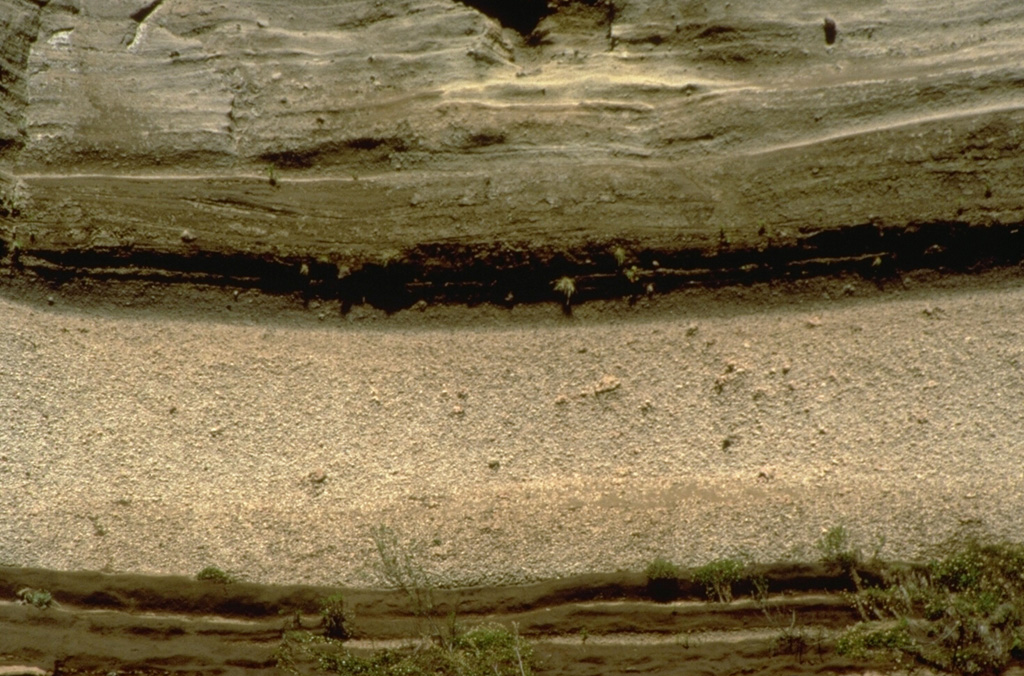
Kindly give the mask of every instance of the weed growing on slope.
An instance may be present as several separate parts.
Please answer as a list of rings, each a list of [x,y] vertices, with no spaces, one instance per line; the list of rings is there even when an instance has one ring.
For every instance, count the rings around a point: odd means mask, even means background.
[[[402,648],[377,650],[367,655],[357,654],[345,648],[338,641],[304,632],[287,632],[277,653],[277,666],[293,674],[303,674],[308,670],[350,676],[406,676],[410,675],[437,676],[530,676],[533,672],[531,667],[533,652],[529,644],[520,637],[517,630],[494,624],[484,624],[463,632],[447,647],[434,643],[411,644]]]
[[[378,557],[375,567],[377,573],[387,586],[399,590],[408,598],[414,614],[421,617],[430,617],[435,611],[434,591],[436,586],[431,576],[420,563],[410,547],[402,544],[394,530],[387,526],[381,525],[371,529],[371,535]]]
[[[659,557],[649,563],[645,570],[648,592],[653,599],[661,601],[668,601],[678,596],[679,588],[679,581],[682,571],[677,565],[663,558]]]
[[[743,562],[736,559],[724,558],[709,563],[697,569],[694,573],[694,579],[699,583],[705,586],[707,597],[712,600],[716,599],[723,604],[731,601],[733,584],[743,579],[746,566]]]
[[[555,292],[563,295],[563,308],[567,310],[571,307],[572,298],[576,291],[576,284],[572,277],[564,276],[555,281],[553,287]]]
[[[351,636],[347,625],[348,617],[345,612],[342,594],[334,594],[322,600],[320,609],[321,621],[325,636],[338,640],[346,640]]]
[[[361,675],[366,676],[529,676],[532,672],[533,647],[519,636],[517,624],[511,628],[491,623],[464,629],[452,612],[443,617],[435,601],[435,584],[433,576],[421,565],[412,547],[404,544],[394,530],[384,525],[372,529],[371,534],[378,555],[377,572],[385,584],[404,593],[414,614],[427,622],[429,633],[424,639],[400,648],[375,650],[368,654],[360,654],[347,649],[343,643],[350,635],[340,595],[324,600],[321,611],[325,631],[321,636],[308,631],[286,631],[276,652],[277,666],[293,674],[324,672],[349,676]]]
[[[854,568],[860,561],[860,552],[852,546],[849,531],[844,526],[840,525],[827,530],[816,545],[820,553],[822,562],[827,564],[836,566],[846,572]]]
[[[1024,659],[1024,545],[1003,543],[997,544],[968,540],[951,544],[945,556],[917,569],[890,571],[885,584],[858,590],[856,602],[868,618],[848,631],[836,645],[841,654],[859,655],[871,652],[886,652],[942,671],[965,675],[1000,673],[1013,659]]]

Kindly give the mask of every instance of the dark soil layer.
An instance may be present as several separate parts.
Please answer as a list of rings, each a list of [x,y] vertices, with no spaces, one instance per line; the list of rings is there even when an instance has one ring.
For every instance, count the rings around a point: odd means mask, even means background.
[[[177,252],[133,247],[40,247],[19,243],[16,249],[0,240],[0,254],[7,253],[6,275],[56,290],[87,280],[100,283],[92,287],[101,295],[112,293],[111,282],[214,286],[239,291],[253,290],[314,300],[340,301],[344,312],[353,305],[365,304],[391,312],[419,303],[494,303],[508,306],[523,302],[564,301],[566,297],[552,287],[563,276],[573,280],[572,303],[598,299],[627,298],[693,287],[715,287],[852,275],[883,285],[898,281],[910,271],[979,272],[1024,261],[1024,236],[1019,223],[976,225],[960,222],[940,222],[890,228],[866,224],[804,233],[784,239],[761,234],[740,242],[720,241],[713,244],[676,247],[618,240],[585,243],[571,248],[500,244],[417,245],[384,262],[324,255],[286,255],[192,248]]]
[[[538,674],[650,673],[818,673],[824,670],[849,670],[867,665],[834,656],[830,634],[856,621],[856,614],[841,593],[850,581],[820,566],[787,565],[761,568],[771,582],[771,596],[764,607],[745,596],[730,604],[705,603],[702,588],[683,579],[673,602],[655,601],[642,574],[595,575],[516,587],[437,590],[438,615],[456,608],[459,620],[468,625],[484,622],[516,623],[521,634],[535,644]],[[32,665],[62,673],[154,673],[231,674],[269,672],[275,668],[274,654],[285,630],[303,628],[319,631],[319,602],[339,589],[307,586],[266,586],[247,583],[198,582],[189,578],[59,572],[5,567],[0,570],[0,593],[9,600],[23,587],[49,590],[58,604],[46,609],[6,602],[0,606],[0,664]],[[418,638],[428,631],[427,621],[413,614],[404,596],[398,592],[342,589],[356,650],[370,650],[375,641]],[[778,640],[794,619],[812,638],[796,653],[790,655]]]

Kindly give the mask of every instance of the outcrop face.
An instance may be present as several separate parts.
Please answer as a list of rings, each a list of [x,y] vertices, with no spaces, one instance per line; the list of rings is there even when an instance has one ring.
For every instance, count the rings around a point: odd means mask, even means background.
[[[38,6],[22,0],[3,0],[0,4],[0,86],[0,153],[4,153],[13,146],[18,146],[24,139],[24,114],[27,102],[27,86],[26,69],[31,48],[39,29],[40,14]]]
[[[620,243],[631,251],[706,251],[799,246],[807,233],[858,226],[880,229],[934,224],[1009,225],[1021,222],[1021,152],[1024,8],[1017,1],[970,0],[938,8],[931,2],[833,4],[790,0],[720,3],[659,0],[551,0],[526,36],[471,6],[450,0],[222,0],[0,0],[0,31],[3,35],[0,143],[7,186],[22,186],[4,226],[6,246],[45,257],[86,250],[192,255],[197,251],[330,260],[338,269],[447,251],[479,260],[481,247],[544,250],[585,268],[594,253]],[[875,255],[869,244],[813,253],[817,256]]]

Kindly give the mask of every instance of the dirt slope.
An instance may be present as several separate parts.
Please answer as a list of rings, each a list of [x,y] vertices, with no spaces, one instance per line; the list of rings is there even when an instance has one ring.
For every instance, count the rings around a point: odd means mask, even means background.
[[[915,558],[967,523],[1009,538],[1020,532],[1023,479],[1019,465],[1024,347],[1018,320],[1024,307],[1018,276],[1011,275],[981,286],[962,278],[951,290],[933,286],[885,293],[855,282],[835,282],[831,300],[777,296],[771,287],[655,298],[646,311],[623,304],[587,304],[565,319],[554,304],[534,308],[412,311],[379,320],[360,312],[318,321],[317,310],[253,323],[260,296],[219,293],[222,321],[128,310],[80,313],[55,296],[53,307],[2,301],[0,391],[6,413],[0,432],[2,442],[0,560],[50,568],[187,574],[213,564],[265,582],[373,584],[371,528],[384,523],[421,548],[430,565],[450,584],[494,584],[641,567],[660,554],[694,566],[719,556],[745,553],[761,561],[811,556],[821,529],[845,522],[870,548],[878,538],[892,558]]]

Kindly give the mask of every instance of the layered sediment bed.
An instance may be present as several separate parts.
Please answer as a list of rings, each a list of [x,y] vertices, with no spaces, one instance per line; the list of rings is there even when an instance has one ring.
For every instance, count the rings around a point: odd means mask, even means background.
[[[689,582],[678,584],[678,597],[655,602],[641,574],[593,575],[518,587],[432,590],[437,617],[418,616],[405,594],[397,591],[343,590],[349,638],[344,647],[357,653],[424,644],[424,634],[437,628],[443,614],[454,612],[464,628],[492,622],[515,627],[518,634],[533,645],[535,673],[571,673],[599,667],[604,674],[633,674],[638,665],[656,673],[672,670],[681,660],[694,667],[769,670],[792,674],[818,672],[826,661],[832,669],[848,671],[873,665],[874,660],[834,655],[830,641],[857,616],[839,592],[850,588],[850,582],[824,566],[759,567],[756,572],[771,580],[771,596],[759,603],[748,597],[731,604],[705,604],[702,587]],[[0,604],[0,644],[6,661],[39,667],[6,667],[4,673],[33,676],[59,671],[98,675],[116,669],[240,675],[279,673],[285,632],[308,631],[311,637],[322,634],[320,611],[324,599],[340,593],[338,587],[266,586],[242,582],[218,583],[179,577],[150,577],[0,568],[0,587],[47,588],[58,602],[46,608]],[[801,635],[817,637],[814,663],[805,665],[803,651],[812,652],[810,642],[797,654],[776,655],[776,642],[795,611],[802,618]]]
[[[53,306],[0,302],[0,393],[7,411],[0,428],[1,561],[35,567],[189,575],[211,564],[261,582],[376,585],[374,528],[391,527],[444,585],[494,585],[641,568],[658,555],[694,567],[723,556],[746,556],[760,562],[815,560],[822,530],[844,524],[864,550],[897,560],[928,559],[948,539],[966,531],[1014,541],[1023,526],[1024,475],[1014,460],[1021,435],[1024,293],[1013,276],[983,285],[961,280],[950,288],[917,276],[904,289],[879,292],[871,284],[837,281],[824,293],[779,297],[777,288],[668,295],[637,303],[586,303],[567,319],[553,306],[381,312],[356,307],[344,318],[320,321],[314,309],[272,317],[252,313],[262,294],[220,295],[217,315],[196,315],[189,298],[174,312],[83,310],[54,293]]]
[[[676,671],[679,664],[794,673],[865,666],[819,650],[856,617],[838,595],[851,581],[815,565],[821,534],[841,524],[861,551],[899,562],[936,558],[950,540],[977,536],[1017,542],[1024,527],[1020,400],[1024,397],[1022,131],[1024,120],[1024,7],[1014,0],[837,7],[825,2],[698,3],[655,0],[560,0],[526,3],[533,16],[486,15],[501,3],[436,0],[0,0],[0,514],[0,661],[84,673],[175,668],[226,674],[274,670],[282,629],[316,626],[320,600],[343,584],[364,640],[386,642],[423,633],[398,592],[384,592],[375,534],[391,533],[466,620],[513,622],[538,645],[542,673]],[[670,604],[653,603],[639,571],[658,556],[692,568],[726,556],[752,562],[773,581],[770,608],[748,599],[710,607],[694,587]],[[818,662],[775,654],[796,614],[817,632]],[[22,587],[48,589],[60,605],[43,609],[11,602]],[[246,579],[227,585],[187,580],[209,565]]]
[[[966,267],[1019,262],[1021,209],[1022,53],[1017,34],[1024,12],[1016,3],[967,2],[939,12],[927,2],[846,10],[834,16],[839,37],[827,45],[821,19],[835,8],[779,0],[748,7],[643,1],[557,2],[526,36],[469,6],[443,0],[347,3],[58,1],[5,0],[2,149],[4,206],[0,234],[6,267],[60,283],[71,277],[155,276],[165,281],[219,280],[235,286],[303,290],[313,279],[313,293],[395,309],[416,302],[544,298],[559,275],[578,277],[583,299],[687,286],[848,271],[881,277],[920,267]]]

